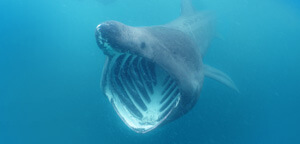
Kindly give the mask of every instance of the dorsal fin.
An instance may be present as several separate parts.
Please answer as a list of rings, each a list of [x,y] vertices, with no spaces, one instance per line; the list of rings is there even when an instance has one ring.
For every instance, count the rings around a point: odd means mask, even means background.
[[[184,16],[194,14],[194,8],[193,8],[191,0],[181,0],[181,16]]]
[[[197,45],[199,49],[200,54],[203,56],[205,52],[209,45],[209,43],[212,37],[214,32],[213,25],[213,19],[210,12],[199,12],[194,9],[192,4],[192,0],[181,0],[181,16],[176,19],[173,21],[163,26],[179,30],[189,35],[192,39]]]

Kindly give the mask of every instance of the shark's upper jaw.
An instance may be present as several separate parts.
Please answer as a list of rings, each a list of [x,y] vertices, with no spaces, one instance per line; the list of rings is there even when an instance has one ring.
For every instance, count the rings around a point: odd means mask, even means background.
[[[96,28],[95,34],[96,38],[96,41],[99,47],[104,53],[104,54],[108,55],[112,55],[116,50],[112,49],[112,47],[110,43],[109,42],[109,37],[104,34],[108,32],[105,32],[109,30],[109,29],[107,25],[108,24],[99,24]]]
[[[109,56],[114,54],[114,52],[119,52],[123,53],[128,52],[128,47],[123,46],[125,45],[129,42],[123,40],[122,31],[127,30],[127,26],[121,23],[114,21],[108,21],[101,24],[100,24],[96,27],[96,31],[95,34],[97,43],[99,47],[104,53],[105,54]]]
[[[173,111],[177,107],[181,97],[181,93],[178,84],[177,80],[155,63],[146,58],[130,52],[130,51],[123,52],[118,50],[120,48],[115,48],[110,44],[108,39],[104,38],[98,28],[102,26],[98,26],[96,32],[96,38],[99,46],[108,57],[103,73],[102,78],[101,86],[105,94],[122,120],[133,130],[139,133],[145,133],[155,128],[164,122]]]

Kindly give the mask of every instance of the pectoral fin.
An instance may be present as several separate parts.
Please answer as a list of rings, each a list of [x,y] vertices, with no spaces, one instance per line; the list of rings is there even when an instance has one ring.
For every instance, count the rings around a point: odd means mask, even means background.
[[[222,83],[238,92],[240,91],[238,89],[230,77],[221,71],[217,69],[207,65],[204,65],[204,75],[211,78],[216,80]]]

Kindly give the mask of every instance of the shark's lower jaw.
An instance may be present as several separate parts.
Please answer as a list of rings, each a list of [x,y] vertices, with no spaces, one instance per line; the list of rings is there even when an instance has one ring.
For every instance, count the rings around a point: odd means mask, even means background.
[[[177,82],[165,71],[160,67],[154,63],[142,57],[127,53],[114,53],[114,55],[108,57],[108,60],[105,66],[102,78],[102,87],[107,97],[122,120],[133,130],[139,133],[145,133],[155,128],[164,122],[172,112],[178,105],[181,95]]]

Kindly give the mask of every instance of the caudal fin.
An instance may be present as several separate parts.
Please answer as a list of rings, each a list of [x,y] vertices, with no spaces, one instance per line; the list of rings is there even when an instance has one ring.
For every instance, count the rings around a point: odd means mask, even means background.
[[[204,65],[204,75],[211,78],[216,80],[222,83],[238,92],[240,91],[238,89],[230,77],[221,71],[217,69],[207,65]]]

